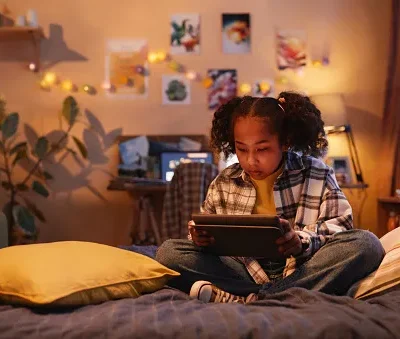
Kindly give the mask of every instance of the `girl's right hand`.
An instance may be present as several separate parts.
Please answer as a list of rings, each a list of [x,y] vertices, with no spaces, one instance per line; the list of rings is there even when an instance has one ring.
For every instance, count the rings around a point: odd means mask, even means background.
[[[215,240],[214,239],[213,237],[209,235],[206,231],[202,230],[196,230],[194,226],[195,224],[193,220],[188,222],[188,226],[191,237],[194,244],[201,247],[205,247],[213,244]]]

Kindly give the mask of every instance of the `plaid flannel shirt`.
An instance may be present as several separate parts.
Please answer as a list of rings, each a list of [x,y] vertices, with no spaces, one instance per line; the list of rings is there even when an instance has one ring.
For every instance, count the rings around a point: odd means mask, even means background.
[[[338,232],[351,229],[353,225],[352,209],[336,181],[333,169],[324,164],[321,160],[308,156],[301,156],[293,152],[286,152],[283,172],[274,183],[274,198],[277,216],[287,219],[299,236],[308,243],[308,247],[301,255],[287,259],[283,275],[285,277],[292,273],[296,267],[296,263],[300,263],[309,258],[325,244],[332,235]],[[210,184],[206,198],[201,209],[203,213],[220,214],[251,214],[256,201],[256,191],[249,177],[242,169],[239,164],[233,164],[227,168]],[[262,284],[268,282],[269,278],[258,262],[253,258],[241,257],[236,259],[244,263],[249,273],[257,284]]]

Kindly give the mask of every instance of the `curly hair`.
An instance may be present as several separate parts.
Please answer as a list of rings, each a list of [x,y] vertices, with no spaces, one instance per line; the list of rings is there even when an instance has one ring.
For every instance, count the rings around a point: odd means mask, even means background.
[[[316,157],[320,157],[326,154],[328,146],[324,130],[324,123],[321,117],[321,113],[308,97],[298,93],[292,92],[281,92],[277,99],[268,97],[262,98],[258,98],[249,96],[239,97],[235,97],[225,104],[219,107],[215,113],[212,123],[210,143],[212,149],[218,154],[222,152],[226,159],[230,154],[236,154],[233,129],[235,121],[239,117],[258,117],[267,119],[270,132],[274,134],[277,133],[281,144],[287,146],[289,150]]]

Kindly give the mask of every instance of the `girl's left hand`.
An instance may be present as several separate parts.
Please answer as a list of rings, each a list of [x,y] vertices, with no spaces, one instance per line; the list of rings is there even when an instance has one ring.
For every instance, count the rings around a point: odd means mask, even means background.
[[[302,244],[299,236],[290,225],[288,221],[284,219],[280,219],[280,224],[284,231],[284,235],[278,239],[277,238],[276,244],[279,245],[278,249],[285,257],[289,257],[292,255],[299,255],[302,251]]]

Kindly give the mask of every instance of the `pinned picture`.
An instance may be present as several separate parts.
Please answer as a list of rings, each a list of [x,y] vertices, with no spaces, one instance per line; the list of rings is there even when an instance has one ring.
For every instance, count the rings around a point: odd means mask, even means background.
[[[349,156],[348,158],[346,155],[341,157],[328,157],[327,162],[328,165],[333,168],[337,182],[338,182],[339,186],[350,184],[353,182]]]
[[[171,22],[170,53],[174,55],[179,54],[200,54],[200,14],[177,14],[171,16]]]
[[[279,70],[291,69],[296,70],[302,67],[306,66],[306,35],[305,31],[301,30],[278,30],[276,34],[277,52],[277,66]]]
[[[257,80],[254,84],[253,89],[253,96],[258,97],[273,97],[274,95],[274,81],[270,79],[266,79],[258,81]]]
[[[181,105],[190,104],[191,102],[190,82],[185,76],[179,75],[163,75],[162,80],[162,102],[167,105],[176,104]]]
[[[251,31],[250,14],[246,13],[242,14],[222,14],[222,42],[223,52],[227,54],[243,54],[250,53],[251,49]]]
[[[107,93],[111,95],[117,96],[142,97],[147,95],[148,89],[148,77],[145,71],[147,68],[147,54],[148,50],[147,45],[147,41],[143,40],[111,40],[107,42],[106,49],[105,76],[105,83],[107,83],[110,89]]]
[[[209,69],[207,75],[212,80],[212,84],[208,88],[207,96],[208,98],[208,108],[213,110],[218,108],[221,105],[233,98],[237,95],[237,71],[234,69]]]

